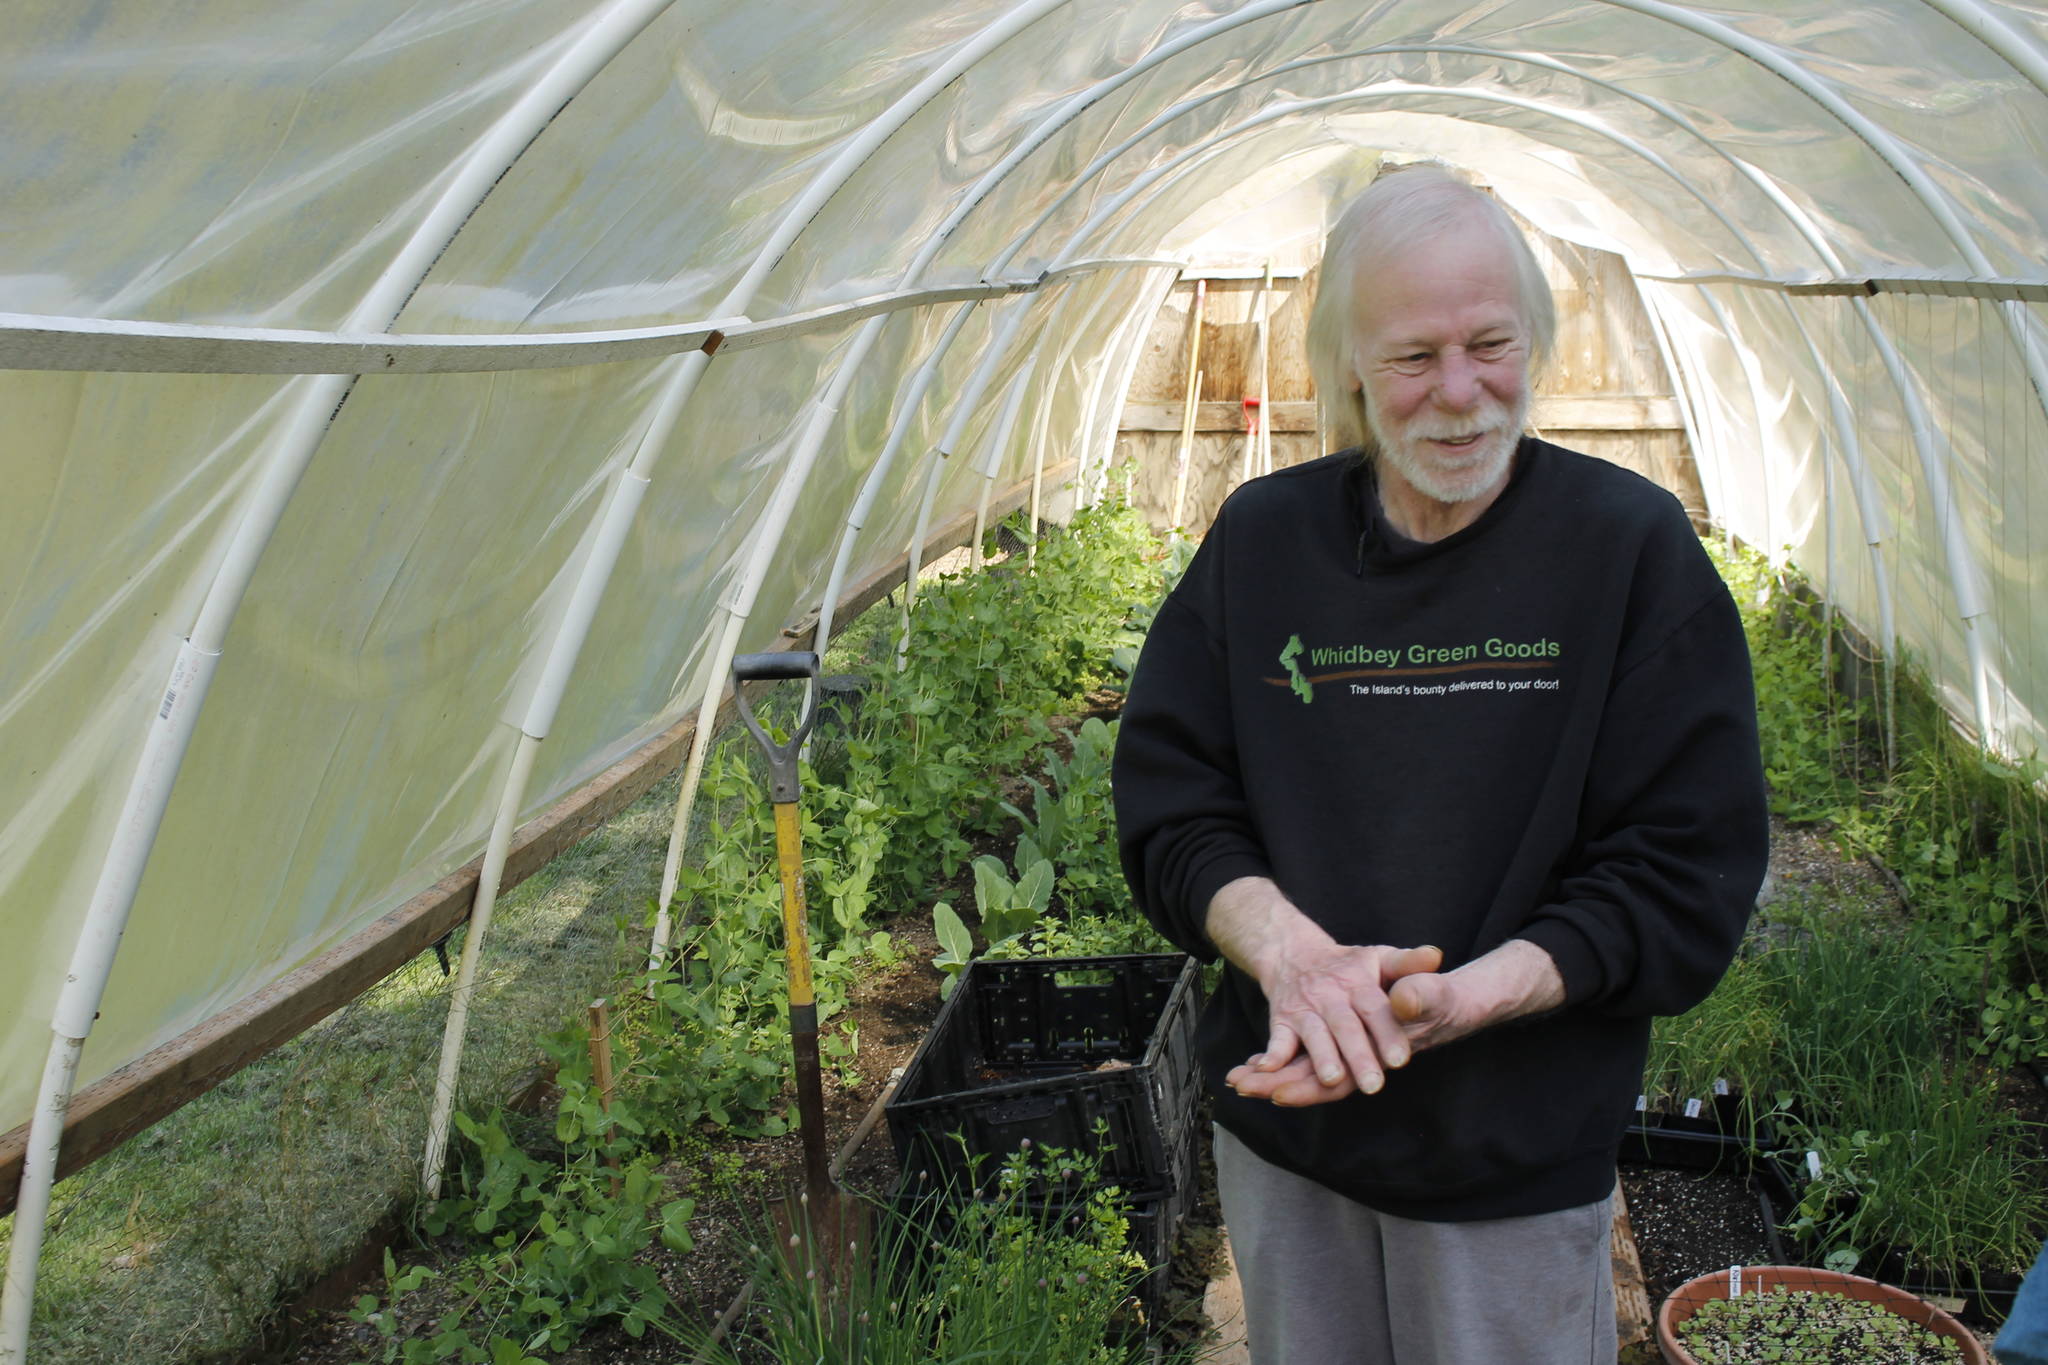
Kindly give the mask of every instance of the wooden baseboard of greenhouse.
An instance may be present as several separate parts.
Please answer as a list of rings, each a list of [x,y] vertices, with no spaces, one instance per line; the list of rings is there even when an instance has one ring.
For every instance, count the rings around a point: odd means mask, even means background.
[[[1633,1235],[1622,1185],[1618,1178],[1613,1193],[1613,1216],[1611,1236],[1611,1254],[1619,1347],[1625,1348],[1649,1341],[1652,1335],[1653,1310],[1648,1297],[1638,1249]]]
[[[481,854],[370,925],[282,978],[73,1095],[58,1164],[59,1178],[82,1168],[349,1003],[469,919],[482,862]],[[694,713],[651,738],[516,830],[501,886],[507,890],[534,874],[603,821],[620,812],[683,764],[694,732]],[[0,1217],[15,1208],[28,1133],[26,1123],[0,1135]],[[907,555],[853,587],[844,597],[838,619],[848,621],[894,589],[907,572]],[[975,517],[968,511],[929,533],[921,558],[926,562],[971,540]],[[1031,481],[1024,479],[990,500],[989,525],[1028,504]],[[815,637],[816,611],[782,632],[781,648],[804,648]],[[1044,471],[1045,490],[1062,488],[1076,468],[1069,460]],[[734,717],[729,693],[717,717],[721,727]]]

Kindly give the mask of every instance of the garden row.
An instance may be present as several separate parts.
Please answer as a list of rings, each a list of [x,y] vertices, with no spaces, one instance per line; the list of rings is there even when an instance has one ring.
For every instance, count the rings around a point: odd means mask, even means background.
[[[1757,674],[1762,741],[1775,813],[1823,831],[1847,857],[1875,865],[1885,893],[1876,897],[1801,891],[1768,896],[1740,956],[1712,997],[1686,1016],[1657,1022],[1644,1087],[1646,1125],[1667,1150],[1719,1125],[1733,1129],[1774,1162],[1771,1182],[1791,1252],[1812,1264],[1976,1300],[1993,1313],[2048,1232],[2048,1174],[2040,1129],[2008,1101],[2035,1083],[2024,1065],[2042,1056],[2048,1031],[2048,820],[2033,771],[1993,762],[1958,732],[1906,667],[1896,691],[1897,756],[1886,763],[1886,719],[1876,690],[1856,695],[1830,683],[1823,659],[1856,660],[1840,635],[1829,650],[1822,608],[1753,555],[1722,553],[1722,569],[1743,609]]]
[[[859,623],[831,662],[864,670],[856,700],[822,723],[803,771],[802,824],[821,1046],[828,1069],[851,1081],[860,1065],[860,1040],[847,1005],[850,988],[907,952],[884,928],[904,907],[930,907],[947,983],[980,951],[1002,958],[1151,951],[1163,947],[1132,914],[1116,861],[1107,788],[1112,727],[1091,719],[1057,744],[1045,717],[1070,711],[1105,678],[1161,590],[1162,551],[1136,515],[1116,501],[1079,513],[1071,527],[979,574],[944,579],[921,590],[903,669],[895,670],[895,612],[881,609]],[[680,886],[684,928],[674,969],[621,981],[601,1055],[580,1016],[546,1041],[561,1094],[551,1131],[540,1135],[498,1106],[462,1114],[450,1195],[419,1212],[432,1255],[387,1262],[383,1292],[362,1296],[354,1310],[384,1360],[520,1362],[570,1351],[588,1336],[667,1334],[702,1348],[707,1305],[677,1305],[662,1284],[657,1247],[687,1250],[697,1209],[678,1168],[713,1166],[718,1143],[786,1132],[790,1044],[771,811],[744,734],[733,733],[708,758],[699,806],[707,812]],[[1020,1190],[1044,1186],[1034,1167],[1053,1160],[1092,1196],[1048,1212],[1022,1200],[973,1205],[938,1228],[886,1217],[828,1313],[763,1230],[751,1242],[758,1292],[727,1348],[739,1359],[927,1360],[989,1350],[1006,1359],[1123,1360],[1104,1332],[1144,1265],[1127,1250],[1126,1205],[1088,1176],[1085,1153],[1040,1150],[1016,1159],[1000,1183]],[[768,720],[789,726],[794,691],[765,701]],[[1016,841],[1014,860],[981,852]],[[934,899],[950,881],[959,905]]]

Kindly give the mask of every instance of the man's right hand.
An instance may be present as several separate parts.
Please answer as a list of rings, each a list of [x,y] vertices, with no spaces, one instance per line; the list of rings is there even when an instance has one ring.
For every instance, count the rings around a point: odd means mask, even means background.
[[[1230,882],[1212,898],[1205,928],[1226,957],[1255,978],[1267,998],[1270,1024],[1266,1048],[1226,1078],[1238,1094],[1292,1104],[1320,1103],[1343,1098],[1357,1089],[1373,1094],[1383,1086],[1387,1071],[1406,1064],[1412,1049],[1386,993],[1400,977],[1439,969],[1443,956],[1435,947],[1399,948],[1382,945],[1342,945],[1299,911],[1269,879],[1249,877]],[[1300,1084],[1303,1058],[1312,1066],[1316,1087]]]
[[[1229,1082],[1240,1095],[1294,1105],[1328,1102],[1346,1097],[1355,1089],[1374,1094],[1384,1085],[1387,1071],[1406,1065],[1413,1051],[1387,993],[1400,977],[1439,969],[1442,953],[1434,947],[1349,946],[1332,944],[1287,964],[1266,989],[1270,1019],[1267,1048],[1230,1074]],[[1317,1086],[1302,1084],[1304,1059]]]

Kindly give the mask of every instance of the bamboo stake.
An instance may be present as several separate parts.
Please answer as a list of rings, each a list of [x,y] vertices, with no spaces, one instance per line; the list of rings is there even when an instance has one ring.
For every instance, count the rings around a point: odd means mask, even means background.
[[[1259,473],[1258,460],[1258,437],[1262,416],[1260,400],[1255,396],[1248,395],[1241,401],[1245,425],[1244,438],[1236,483],[1241,484],[1248,481]]]
[[[1271,474],[1274,468],[1271,443],[1272,409],[1270,390],[1270,291],[1273,279],[1272,263],[1269,258],[1265,263],[1263,277],[1254,305],[1257,312],[1257,343],[1259,354],[1258,397],[1258,473]]]
[[[1202,384],[1202,374],[1198,367],[1201,343],[1201,332],[1206,300],[1206,280],[1197,280],[1194,301],[1191,312],[1189,349],[1186,369],[1188,376],[1170,522],[1174,536],[1181,536],[1186,488],[1198,406]]]
[[[608,1119],[613,1106],[615,1087],[608,1005],[606,999],[600,998],[591,1002],[587,1011],[590,1025],[588,1046],[593,1066],[593,1077],[597,1086],[602,1110]],[[608,1146],[616,1132],[616,1126],[607,1122],[603,1138]],[[606,1156],[606,1165],[615,1171],[619,1165],[617,1154]],[[615,1196],[619,1193],[621,1182],[615,1175],[611,1183],[611,1192]]]
[[[1171,520],[1174,536],[1184,535],[1183,522],[1191,453],[1200,393],[1205,373],[1197,370],[1192,378],[1185,407],[1180,447],[1176,463],[1176,475]]]

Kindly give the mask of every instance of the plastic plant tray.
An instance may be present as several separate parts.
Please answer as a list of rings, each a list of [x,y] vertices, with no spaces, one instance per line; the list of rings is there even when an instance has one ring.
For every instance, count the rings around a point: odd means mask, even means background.
[[[1095,1161],[1100,1179],[1135,1200],[1171,1198],[1185,1181],[1172,1160],[1192,1121],[1200,1089],[1194,1034],[1201,1001],[1199,968],[1180,954],[977,962],[971,964],[912,1060],[885,1112],[907,1193],[995,1194],[1004,1159],[1029,1145],[1081,1154]],[[1056,1174],[1028,1193],[1047,1200],[1065,1197]]]

